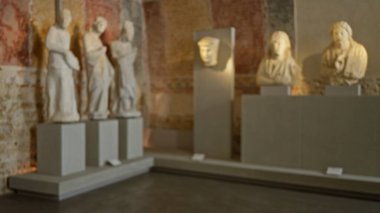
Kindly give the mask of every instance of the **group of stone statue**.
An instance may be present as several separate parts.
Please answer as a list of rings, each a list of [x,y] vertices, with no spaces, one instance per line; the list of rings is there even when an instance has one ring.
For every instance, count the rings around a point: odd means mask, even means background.
[[[111,44],[112,57],[117,61],[117,67],[116,71],[107,56],[107,48],[100,39],[101,34],[107,29],[107,20],[102,17],[97,17],[93,23],[91,28],[84,36],[84,43],[87,72],[88,86],[88,115],[90,119],[105,119],[110,116],[115,117],[135,117],[140,115],[136,108],[136,83],[133,66],[137,53],[137,49],[131,43],[134,37],[134,27],[132,22],[128,21],[124,22],[119,39]],[[79,62],[70,49],[70,35],[67,29],[71,22],[71,12],[66,9],[62,11],[60,21],[50,28],[46,40],[46,46],[49,52],[47,82],[46,81],[47,107],[47,121],[54,122],[72,122],[80,119],[76,100],[73,71],[79,71],[80,67]],[[110,96],[114,99],[110,102]]]
[[[341,21],[333,24],[331,30],[332,43],[324,50],[322,57],[321,76],[329,85],[338,86],[348,86],[358,84],[360,79],[364,78],[367,66],[368,58],[366,50],[362,45],[356,42],[353,38],[353,33],[351,28],[348,23]],[[286,85],[291,86],[297,84],[302,78],[302,72],[300,67],[298,66],[291,53],[291,45],[289,37],[285,32],[277,31],[272,34],[266,55],[261,62],[257,74],[257,84],[261,86],[270,85]]]
[[[132,22],[124,21],[119,39],[111,44],[111,55],[118,62],[116,71],[107,56],[107,48],[100,39],[101,34],[106,30],[107,20],[102,17],[97,17],[89,31],[84,36],[84,42],[88,84],[88,115],[90,119],[105,119],[110,116],[117,117],[133,117],[141,115],[136,108],[136,83],[133,65],[138,51],[131,43],[134,37],[134,27]],[[79,62],[70,49],[70,35],[67,30],[72,19],[70,10],[63,10],[60,21],[50,28],[46,40],[46,46],[49,51],[47,82],[46,88],[47,92],[47,120],[55,122],[70,122],[79,120],[79,115],[77,107],[73,75],[73,71],[80,70]],[[348,23],[341,21],[333,24],[331,30],[332,42],[323,53],[322,60],[321,76],[331,85],[339,86],[357,84],[365,75],[368,59],[366,49],[354,40],[352,30]],[[276,31],[271,36],[267,51],[259,66],[256,79],[259,86],[274,85],[284,85],[291,86],[296,84],[302,80],[302,70],[293,57],[291,43],[288,35],[282,31]],[[218,52],[220,40],[212,37],[203,37],[198,43],[201,59],[205,67],[214,67],[218,62]],[[114,97],[110,104],[110,96]]]

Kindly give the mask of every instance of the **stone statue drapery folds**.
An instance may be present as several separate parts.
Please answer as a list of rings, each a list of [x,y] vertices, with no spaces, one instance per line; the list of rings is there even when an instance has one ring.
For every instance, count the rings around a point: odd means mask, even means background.
[[[118,67],[115,80],[115,89],[114,93],[115,99],[112,104],[112,112],[113,116],[118,117],[132,117],[139,116],[142,114],[137,111],[137,100],[136,93],[137,85],[135,77],[134,62],[136,58],[137,50],[136,48],[132,46],[132,42],[134,35],[134,28],[133,23],[129,21],[125,21],[123,26],[119,40],[113,42],[111,46],[111,50],[113,58],[117,60]]]
[[[366,50],[364,46],[355,41],[352,37],[353,33],[351,27],[345,22],[341,21],[333,24],[331,31],[332,42],[326,49],[323,54],[322,59],[322,67],[321,74],[327,81],[331,85],[340,86],[349,85],[353,85],[358,83],[360,79],[364,78],[366,71],[368,60],[368,56]]]
[[[88,87],[88,115],[90,119],[106,119],[109,114],[109,92],[110,88],[114,75],[114,69],[112,65],[106,55],[107,47],[103,45],[103,44],[99,37],[105,30],[107,25],[107,21],[102,17],[97,17],[90,31],[86,33],[84,37],[85,51],[87,65]]]
[[[49,52],[48,66],[48,70],[46,82],[47,100],[47,121],[58,122],[71,122],[79,120],[79,115],[77,107],[73,74],[73,70],[79,71],[79,64],[78,60],[70,50],[70,33],[66,30],[71,22],[71,12],[68,10],[63,10],[62,15],[61,23],[58,23],[49,29],[46,40],[46,46]]]

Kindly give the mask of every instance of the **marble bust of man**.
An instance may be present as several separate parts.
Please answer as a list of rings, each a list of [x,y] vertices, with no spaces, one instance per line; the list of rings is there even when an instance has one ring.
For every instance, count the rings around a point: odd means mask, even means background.
[[[114,69],[108,58],[106,54],[107,48],[100,39],[101,33],[102,35],[107,26],[107,20],[102,17],[97,17],[94,22],[91,29],[84,35],[84,39],[85,53],[87,65],[88,87],[88,96],[89,100],[88,105],[88,114],[90,119],[106,119],[109,114],[108,105],[109,107],[109,92],[111,84],[113,80],[114,74]]]
[[[214,66],[218,64],[218,57],[220,40],[218,38],[210,37],[207,36],[200,39],[197,44],[198,44],[200,57],[205,67],[210,67]]]
[[[347,22],[340,21],[333,24],[331,30],[331,34],[332,40],[331,44],[327,47],[323,54],[322,59],[322,66],[321,75],[327,80],[330,85],[342,86],[347,85],[353,85],[358,83],[360,79],[364,78],[366,72],[368,60],[367,52],[364,46],[354,41],[353,37],[353,33],[351,28]]]
[[[47,107],[47,121],[56,122],[71,122],[79,120],[79,114],[78,114],[75,90],[73,75],[73,71],[77,71],[80,69],[79,62],[70,49],[70,35],[67,29],[70,24],[72,19],[71,12],[65,9],[60,14],[61,17],[59,23],[54,24],[49,30],[46,39],[46,46],[49,52],[48,61],[48,71],[46,79]]]
[[[258,86],[281,85],[285,85],[290,86],[296,84],[300,80],[301,76],[301,69],[297,64],[292,56],[291,49],[291,45],[289,37],[285,32],[281,31],[277,31],[272,34],[265,57],[261,61],[257,74],[256,81]]]
[[[137,51],[136,47],[132,47],[132,43],[134,36],[134,27],[133,23],[129,21],[125,21],[123,25],[119,39],[113,42],[112,41],[111,50],[113,58],[116,59],[118,66],[115,82],[115,99],[112,104],[112,112],[113,116],[120,117],[136,117],[141,115],[141,113],[137,111],[136,94],[137,85],[134,70],[134,62],[136,58]]]

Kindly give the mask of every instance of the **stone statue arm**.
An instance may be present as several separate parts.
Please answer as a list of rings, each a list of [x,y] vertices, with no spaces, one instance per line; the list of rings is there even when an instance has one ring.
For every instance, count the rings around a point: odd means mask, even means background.
[[[137,51],[138,51],[136,47],[133,47],[131,55],[132,53],[133,55],[133,62],[135,60],[137,55]]]
[[[361,72],[360,71],[360,75],[361,73],[360,78],[363,78],[365,75],[367,69],[368,63],[368,54],[365,48],[363,47],[362,46],[362,50],[361,59],[362,63],[360,65],[359,69]]]
[[[332,56],[333,58],[332,53],[327,50],[323,53],[323,54],[321,62],[321,71],[320,73],[322,78],[326,79],[326,80],[333,76],[336,76],[339,72],[337,71],[335,61],[333,61]]]
[[[88,51],[86,51],[86,55],[89,57],[94,58],[98,58],[106,53],[107,49],[107,47],[103,46],[101,47],[100,47],[97,49],[92,50]]]
[[[294,61],[293,62],[291,73],[291,79],[292,77],[291,84],[293,85],[297,84],[303,80],[303,76],[301,67]]]
[[[51,27],[47,35],[46,42],[46,46],[49,51],[52,51],[57,52],[62,54],[66,54],[70,52],[69,48],[67,48],[63,45],[62,44],[55,41],[55,39],[57,36],[57,32],[54,27]],[[70,42],[69,40],[68,42]]]
[[[118,59],[122,58],[128,55],[128,52],[124,45],[122,45],[122,43],[118,41],[111,43],[111,54],[113,58]]]
[[[256,80],[257,84],[257,85],[261,86],[266,85],[273,85],[275,82],[271,79],[261,75],[258,75]]]
[[[120,52],[119,54],[120,50],[119,52],[120,47],[119,46],[119,42],[113,42],[111,45],[111,54],[114,59],[116,59],[120,58]]]
[[[132,55],[132,60],[134,61],[136,57],[137,53],[137,48],[135,47],[132,48],[132,50],[131,52],[129,48],[122,48],[125,46],[120,46],[120,43],[118,42],[113,42],[111,48],[112,57],[116,59],[117,59]]]
[[[267,75],[265,67],[266,60],[264,59],[263,59],[260,64],[259,67],[256,77],[256,81],[257,85],[261,86],[264,85],[269,85],[274,84],[274,81],[270,78]]]
[[[77,71],[81,70],[80,69],[79,61],[74,54],[71,51],[66,54],[65,53],[65,58],[66,62],[73,70]]]
[[[105,45],[98,47],[94,47],[94,46],[90,37],[88,36],[90,35],[85,35],[84,42],[85,49],[86,53],[86,56],[90,58],[95,59],[105,54],[107,50],[107,47],[103,46]]]
[[[355,62],[353,68],[347,70],[344,74],[346,77],[356,79],[362,79],[365,75],[368,63],[368,55],[366,50],[362,45],[358,45],[358,46],[354,51],[353,55],[355,55]]]

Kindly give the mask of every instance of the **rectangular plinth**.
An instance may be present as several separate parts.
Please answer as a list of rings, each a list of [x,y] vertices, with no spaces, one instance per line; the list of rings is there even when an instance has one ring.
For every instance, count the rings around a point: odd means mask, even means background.
[[[330,96],[288,97],[270,97],[245,95],[242,100],[242,162],[260,165],[293,168],[326,172],[327,167],[336,167],[343,168],[343,174],[380,177],[380,137],[378,137],[380,128],[380,97],[374,96],[348,96],[334,97]]]
[[[292,90],[290,86],[261,86],[260,89],[260,95],[263,96],[291,96],[291,94]]]
[[[34,195],[45,198],[61,200],[66,199],[85,192],[89,191],[139,175],[148,172],[153,165],[153,158],[149,157],[145,157],[122,163],[122,165],[115,167],[87,168],[86,171],[63,177],[54,176],[35,173],[13,176],[9,178],[9,187],[12,189],[24,194]]]
[[[85,123],[47,123],[37,125],[37,160],[38,172],[42,174],[61,176],[83,171],[85,170]]]
[[[328,96],[360,96],[362,92],[361,87],[361,85],[354,85],[352,86],[326,86],[325,89],[325,95]]]
[[[119,119],[119,153],[120,159],[126,159],[128,160],[143,156],[143,120],[140,116],[136,118],[127,118]]]
[[[234,59],[235,32],[234,28],[226,28],[224,29],[216,29],[200,31],[196,32],[194,36],[195,52],[194,75],[194,152],[205,154],[207,158],[231,159],[232,125],[232,104],[234,97],[234,82],[235,80]],[[218,63],[214,66],[205,65],[204,61],[201,58],[198,42],[206,37],[212,37],[220,41],[219,54]]]
[[[246,183],[249,182],[266,185],[298,189],[315,192],[325,192],[331,194],[364,198],[379,199],[380,191],[380,178],[351,175],[333,176],[327,175],[323,172],[306,170],[275,167],[246,164],[234,161],[212,160],[195,161],[191,159],[191,155],[181,154],[174,154],[154,152],[152,153],[147,153],[155,158],[155,171],[158,171],[191,175],[192,176],[197,175],[204,176],[208,178],[219,178],[223,180],[229,180]]]
[[[118,137],[118,120],[94,120],[86,122],[86,164],[89,166],[104,166],[108,160],[119,159],[119,153],[118,148],[119,144]]]

